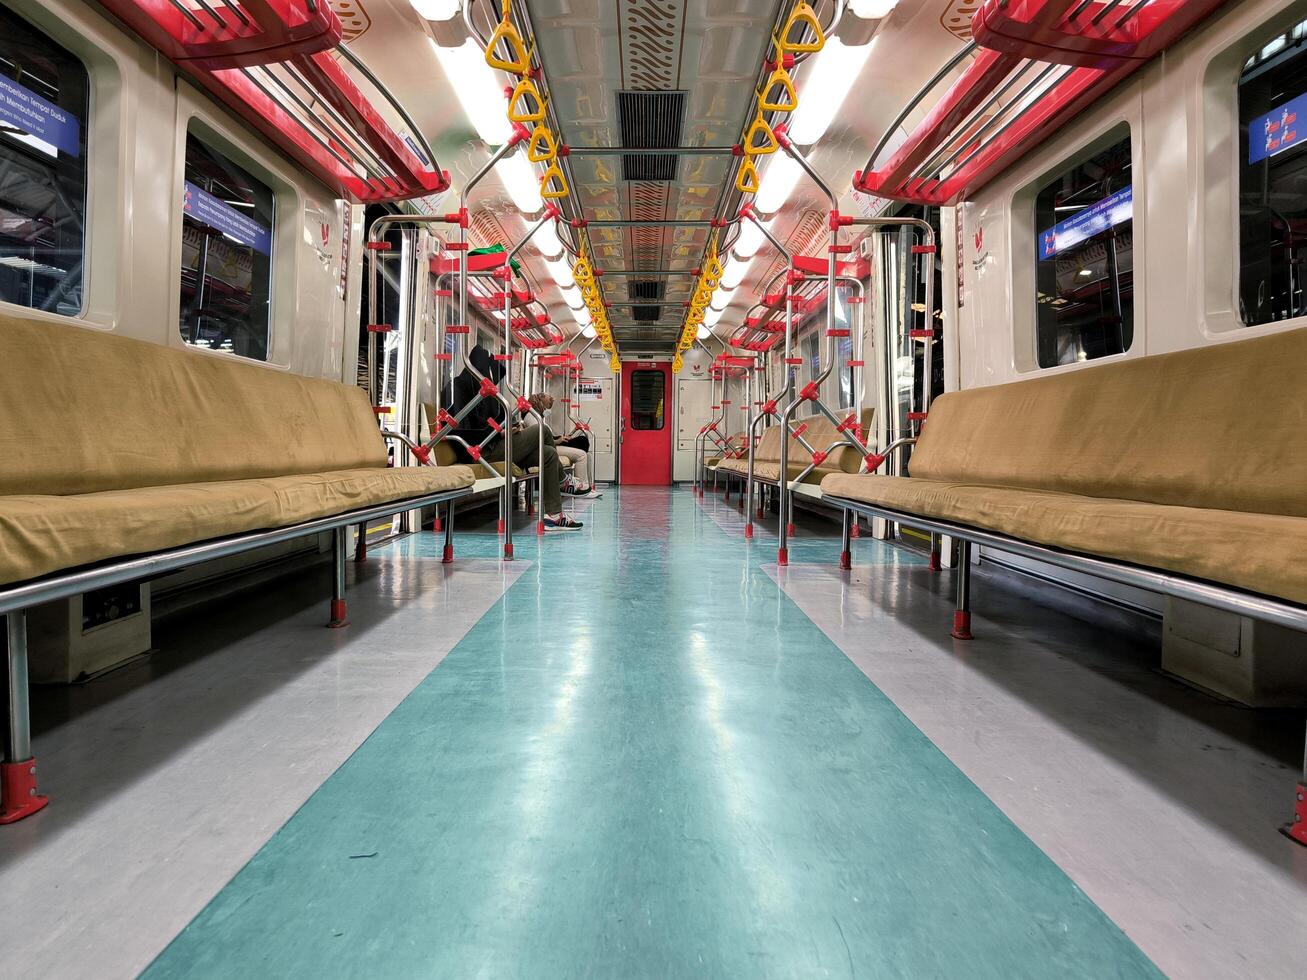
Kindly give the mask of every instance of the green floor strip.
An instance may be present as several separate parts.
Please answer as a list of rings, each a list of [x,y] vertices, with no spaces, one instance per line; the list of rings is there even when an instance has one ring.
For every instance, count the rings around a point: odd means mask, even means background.
[[[685,490],[610,492],[589,509],[584,532],[519,538],[518,555],[535,563],[450,654],[152,964],[147,977],[410,978],[443,977],[1152,977],[1157,970],[1096,906],[908,721],[766,576],[759,564],[775,557],[722,534]],[[391,545],[414,558],[436,554],[437,543],[425,535]],[[459,553],[493,555],[494,539],[463,535]]]

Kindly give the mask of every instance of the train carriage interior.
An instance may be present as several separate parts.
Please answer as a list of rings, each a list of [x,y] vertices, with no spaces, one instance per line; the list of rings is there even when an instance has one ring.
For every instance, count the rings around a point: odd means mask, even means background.
[[[1307,0],[0,0],[0,678],[0,960],[12,978],[863,977],[1303,978],[1307,930]]]

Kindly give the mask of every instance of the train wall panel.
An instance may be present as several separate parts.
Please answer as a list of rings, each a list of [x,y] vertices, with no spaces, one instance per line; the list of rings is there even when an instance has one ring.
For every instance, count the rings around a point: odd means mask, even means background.
[[[1133,176],[1136,291],[1133,345],[1122,357],[1134,357],[1247,338],[1304,325],[1304,317],[1244,328],[1236,313],[1238,228],[1235,171],[1238,144],[1236,82],[1242,64],[1269,36],[1307,18],[1307,3],[1278,0],[1249,0],[1234,4],[1122,86],[958,208],[952,237],[961,254],[945,271],[958,285],[958,303],[951,304],[957,325],[958,386],[969,387],[1000,383],[1057,371],[1092,370],[1098,360],[1049,368],[1037,368],[1034,343],[1035,189],[1079,153],[1122,124],[1130,127]]]
[[[355,358],[346,348],[347,322],[356,331],[357,287],[358,225],[348,205],[294,167],[184,79],[171,64],[97,10],[76,0],[50,0],[42,5],[20,5],[20,13],[82,59],[91,77],[87,159],[88,181],[85,309],[76,319],[0,304],[17,315],[101,329],[169,346],[185,346],[179,330],[184,152],[188,124],[273,189],[276,203],[272,245],[271,334],[268,367],[311,376],[339,379],[351,377]],[[209,357],[234,355],[204,351]]]

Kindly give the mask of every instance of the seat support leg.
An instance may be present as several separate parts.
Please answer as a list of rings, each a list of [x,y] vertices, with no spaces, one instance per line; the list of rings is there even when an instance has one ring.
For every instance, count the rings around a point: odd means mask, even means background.
[[[840,559],[840,568],[846,570],[851,569],[851,543],[853,524],[853,513],[845,508],[842,512],[842,549]]]
[[[333,554],[332,571],[332,595],[328,628],[341,628],[348,625],[345,597],[345,578],[347,543],[347,527],[342,526],[333,529],[332,550]]]
[[[442,562],[451,564],[454,560],[454,541],[453,537],[455,512],[455,502],[451,500],[446,506],[446,513],[444,523],[444,544]]]
[[[16,822],[44,808],[49,802],[48,797],[38,794],[36,775],[36,763],[31,751],[26,622],[24,610],[17,610],[6,614],[6,715],[4,761],[0,765],[0,825]]]
[[[354,559],[356,563],[365,563],[367,560],[367,527],[366,523],[361,523],[356,526],[357,537],[355,544],[355,552]]]
[[[928,569],[933,572],[939,572],[942,569],[940,549],[941,545],[940,535],[933,532],[930,536],[930,553]]]
[[[967,541],[958,541],[958,561],[954,570],[956,589],[956,604],[953,627],[951,634],[957,640],[971,640],[971,565],[972,543]]]
[[[1293,840],[1300,844],[1307,846],[1307,750],[1304,751],[1303,776],[1296,789],[1296,802],[1292,824],[1286,829],[1287,835]]]

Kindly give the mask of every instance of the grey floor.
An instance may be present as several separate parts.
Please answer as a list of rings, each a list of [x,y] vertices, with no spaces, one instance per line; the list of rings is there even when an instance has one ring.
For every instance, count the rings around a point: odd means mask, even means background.
[[[1302,714],[1251,712],[1218,703],[1157,673],[1157,649],[1146,630],[1089,625],[1086,607],[999,573],[977,577],[976,641],[958,645],[948,638],[948,576],[877,564],[885,553],[867,547],[854,571],[841,574],[831,562],[768,569],[802,610],[1168,974],[1178,977],[1303,977],[1307,949],[1307,852],[1276,832],[1288,816],[1302,741]],[[130,978],[155,955],[441,659],[529,564],[462,559],[451,568],[432,560],[379,555],[350,590],[353,627],[339,634],[322,630],[321,576],[294,580],[158,626],[155,642],[166,654],[58,696],[45,696],[37,743],[44,785],[57,802],[38,818],[0,831],[0,948],[14,976]],[[703,505],[724,530],[742,533],[739,509],[709,498]],[[774,538],[762,527],[747,561],[774,561]],[[800,541],[832,530],[800,515]]]
[[[838,542],[829,542],[829,562],[767,568],[788,595],[902,711],[1172,977],[1300,978],[1307,974],[1307,850],[1277,832],[1290,816],[1303,752],[1303,713],[1253,711],[1222,703],[1159,673],[1158,641],[1144,622],[1001,571],[980,572],[974,586],[976,640],[962,644],[949,638],[951,577],[920,566],[892,569],[864,562],[878,558],[867,548],[851,573],[837,569]],[[723,531],[744,534],[740,508],[708,496],[703,505]],[[775,562],[774,517],[755,528],[757,560]],[[801,518],[797,543],[831,530]]]
[[[43,788],[53,799],[47,811],[0,832],[0,939],[5,977],[127,979],[141,970],[441,660],[528,566],[465,558],[448,567],[433,559],[371,558],[348,592],[352,625],[344,631],[327,630],[322,568],[155,626],[155,656],[83,686],[38,695],[35,739]]]

